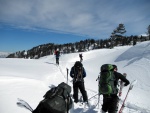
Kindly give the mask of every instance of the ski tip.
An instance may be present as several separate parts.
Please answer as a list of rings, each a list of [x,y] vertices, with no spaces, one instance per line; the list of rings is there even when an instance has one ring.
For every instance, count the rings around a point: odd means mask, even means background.
[[[130,91],[137,82],[137,80],[133,80],[130,84],[129,90],[130,88]]]
[[[134,80],[132,83],[132,85],[135,85],[137,82],[137,80]]]
[[[22,101],[22,99],[18,98],[17,99],[18,101]]]

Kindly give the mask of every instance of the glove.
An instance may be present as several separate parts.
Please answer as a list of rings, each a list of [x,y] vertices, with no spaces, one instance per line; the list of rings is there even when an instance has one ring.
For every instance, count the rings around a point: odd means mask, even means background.
[[[72,74],[71,77],[74,78],[74,74]]]
[[[130,84],[127,82],[123,85],[126,86]]]

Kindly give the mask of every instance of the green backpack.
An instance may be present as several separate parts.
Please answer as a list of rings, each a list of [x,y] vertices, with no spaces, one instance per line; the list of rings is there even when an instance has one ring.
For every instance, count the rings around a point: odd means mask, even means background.
[[[113,65],[109,64],[105,64],[101,66],[101,69],[99,83],[99,93],[102,94],[107,94],[108,95],[113,94],[117,94],[117,89],[114,85],[115,78],[114,74]]]

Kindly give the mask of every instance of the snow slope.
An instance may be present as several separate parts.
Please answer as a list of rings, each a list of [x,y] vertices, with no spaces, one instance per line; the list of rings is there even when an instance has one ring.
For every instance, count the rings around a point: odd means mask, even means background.
[[[70,70],[73,65],[75,61],[79,60],[79,53],[73,53],[69,54],[61,55],[60,60],[60,66],[55,66],[55,57],[52,55],[44,57],[40,59],[11,59],[1,58],[0,61],[0,113],[31,113],[27,109],[21,108],[16,105],[17,98],[21,98],[29,103],[34,110],[42,98],[43,100],[43,96],[52,84],[57,86],[60,82],[66,82],[67,73],[66,68]],[[130,81],[137,79],[137,83],[133,89],[129,94],[126,105],[126,108],[124,109],[124,113],[150,113],[150,101],[149,97],[150,93],[150,86],[149,82],[150,78],[150,41],[145,42],[137,44],[139,45],[133,46],[116,47],[113,49],[104,49],[94,50],[82,53],[83,55],[83,64],[85,68],[87,73],[87,77],[85,79],[85,85],[87,92],[89,98],[97,94],[98,85],[96,79],[98,76],[100,70],[100,66],[103,64],[110,63],[118,65],[118,71],[122,73],[126,72],[128,76],[126,78]],[[70,111],[70,113],[78,113],[83,112],[85,106],[81,106],[78,104],[74,104],[74,107]],[[102,95],[100,98],[100,105],[95,108],[91,108],[87,109],[86,113],[100,113],[100,110],[102,102]],[[89,101],[93,107],[97,102],[97,96]],[[128,86],[123,89],[123,94],[121,100],[124,98],[129,86]],[[69,78],[69,85],[73,86],[72,85],[70,76]]]
[[[0,52],[0,58],[5,58],[10,54],[12,53],[8,52]]]

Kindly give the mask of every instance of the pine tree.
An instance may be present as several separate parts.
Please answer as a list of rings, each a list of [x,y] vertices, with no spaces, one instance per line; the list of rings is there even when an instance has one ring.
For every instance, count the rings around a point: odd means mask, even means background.
[[[119,24],[119,25],[115,31],[116,36],[117,34],[122,36],[122,34],[124,34],[126,32],[124,24]]]
[[[147,28],[147,34],[149,38],[150,41],[150,24]]]
[[[123,43],[123,38],[124,38],[123,34],[127,32],[126,31],[124,24],[120,23],[122,24],[118,24],[120,25],[115,29],[113,31],[111,35],[111,44],[112,48],[114,45],[114,41],[117,43],[115,45],[122,43],[121,44]]]

